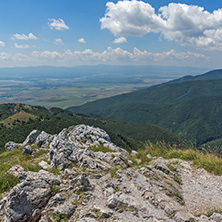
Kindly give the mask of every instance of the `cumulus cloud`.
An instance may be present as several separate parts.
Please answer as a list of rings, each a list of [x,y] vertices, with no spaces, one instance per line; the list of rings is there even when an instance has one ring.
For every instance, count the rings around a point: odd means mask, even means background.
[[[5,46],[5,42],[1,41],[0,42],[0,47],[1,47]]]
[[[168,40],[175,41],[181,45],[188,45],[195,46],[206,49],[222,49],[222,9],[215,10],[212,13],[207,11],[202,7],[191,5],[176,3],[172,3],[159,9],[158,13],[156,13],[154,8],[148,3],[142,1],[132,0],[134,1],[124,0],[116,3],[110,2],[106,3],[107,9],[104,17],[100,19],[101,25],[101,29],[108,29],[116,36],[142,36],[148,33],[159,33],[164,38]]]
[[[116,44],[127,43],[127,39],[124,37],[120,37],[118,38],[117,38],[112,42]]]
[[[19,62],[28,61],[30,60],[30,56],[28,56],[24,54],[17,53],[15,54],[11,54],[3,52],[1,52],[0,55],[0,61],[15,61]]]
[[[47,59],[51,60],[60,59],[62,58],[62,55],[59,53],[55,51],[49,52],[51,51],[42,51],[44,52],[33,51],[31,55],[36,58],[43,59]]]
[[[77,41],[80,43],[86,43],[85,39],[83,38],[81,38]]]
[[[13,37],[10,39],[15,40],[37,40],[38,39],[34,34],[30,33],[28,35],[22,34],[13,34]]]
[[[67,50],[61,53],[54,51],[53,52],[47,51],[40,52],[36,51],[32,52],[32,56],[39,59],[59,60],[82,61],[90,61],[90,62],[94,61],[107,63],[106,62],[118,61],[132,63],[130,62],[153,61],[161,61],[170,59],[183,61],[188,60],[192,61],[197,60],[204,60],[208,58],[205,55],[188,51],[186,52],[177,52],[173,50],[168,51],[159,53],[154,53],[146,51],[142,51],[136,48],[135,47],[133,53],[123,49],[119,48],[114,48],[109,47],[102,52],[95,52],[90,49],[86,49],[83,51],[75,51]]]
[[[20,49],[26,49],[31,47],[27,44],[23,44],[25,45],[15,43],[15,45],[14,43],[15,48]]]
[[[65,23],[63,19],[59,18],[60,19],[55,20],[57,19],[47,19],[49,20],[48,25],[50,28],[50,29],[54,29],[62,31],[64,30],[68,30],[69,28]]]
[[[59,38],[54,40],[54,44],[59,45],[64,45],[64,43],[62,39]]]
[[[2,52],[0,54],[0,61],[4,61],[9,60],[10,56],[8,53]]]
[[[204,62],[209,62],[209,58],[202,54],[192,52],[188,51],[184,52],[177,52],[173,50],[161,52],[150,52],[146,50],[142,51],[135,47],[132,52],[124,50],[119,47],[115,48],[108,47],[107,49],[101,52],[94,51],[90,49],[86,49],[82,51],[75,50],[77,51],[66,50],[62,52],[54,51],[34,51],[30,54],[11,54],[3,52],[0,52],[0,65],[9,65],[16,64],[20,66],[29,65],[54,65],[63,66],[84,65],[89,64],[93,65],[100,64],[113,64],[118,65],[137,64],[146,65],[150,64],[163,65],[175,65],[175,63],[182,65],[186,64],[193,65],[202,64],[204,60]]]

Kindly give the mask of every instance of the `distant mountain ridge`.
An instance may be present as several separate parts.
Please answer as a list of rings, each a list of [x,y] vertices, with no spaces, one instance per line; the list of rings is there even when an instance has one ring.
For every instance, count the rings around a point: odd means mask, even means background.
[[[184,73],[189,73],[193,74],[197,73],[201,73],[209,69],[206,68],[186,67],[168,66],[139,66],[131,65],[133,66],[115,65],[95,65],[93,66],[82,66],[66,67],[46,66],[24,67],[0,68],[0,79],[5,79],[18,80],[29,79],[52,78],[59,78],[57,79],[66,78],[76,78],[84,76],[87,77],[95,77],[100,78],[99,77],[103,78],[109,76],[115,76],[119,79],[119,76],[129,77],[133,75],[139,77],[148,75],[151,76],[156,76],[160,74],[165,77],[168,72],[172,77],[179,78],[177,77],[186,74]]]
[[[111,119],[128,122],[135,122],[155,124],[172,132],[181,138],[189,141],[196,142],[198,146],[207,142],[222,138],[222,122],[221,118],[222,114],[222,70],[215,70],[198,76],[188,76],[154,87],[142,91],[125,94],[97,101],[93,102],[77,107],[70,107],[68,110],[80,113],[96,114]]]
[[[190,75],[187,75],[177,79],[170,81],[166,83],[162,83],[164,84],[175,83],[187,81],[200,80],[209,80],[218,79],[222,79],[222,69],[216,69],[218,70],[213,70],[208,72],[204,74],[194,76]]]

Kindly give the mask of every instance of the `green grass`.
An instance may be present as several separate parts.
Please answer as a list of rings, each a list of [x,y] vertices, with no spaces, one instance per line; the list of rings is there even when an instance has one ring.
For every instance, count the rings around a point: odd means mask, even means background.
[[[200,152],[202,151],[195,150],[191,147],[186,149],[179,149],[168,144],[162,143],[158,143],[154,144],[150,142],[148,142],[144,150],[139,150],[137,155],[134,157],[130,157],[134,159],[137,158],[141,160],[141,165],[149,164],[150,160],[145,155],[149,154],[152,156],[160,157],[160,156],[166,159],[179,158],[177,159],[192,161],[194,165],[198,168],[202,168],[211,173],[213,173],[220,176],[222,175],[222,159],[215,155],[214,154],[206,153]],[[180,179],[176,181],[180,182]]]
[[[59,175],[60,173],[59,169],[55,167],[53,167],[53,168],[49,170],[49,172],[54,174],[55,175]]]
[[[116,152],[108,148],[103,146],[104,145],[100,145],[98,146],[93,146],[89,147],[89,149],[95,152],[99,152],[99,151],[104,153],[111,152]]]
[[[178,176],[174,176],[174,178],[173,178],[175,182],[176,182],[181,185],[182,185],[182,181]]]
[[[113,177],[114,177],[116,173],[118,170],[118,168],[111,168],[108,170],[112,178]]]
[[[48,152],[47,150],[39,149],[35,154],[35,158],[39,158],[40,157]]]
[[[0,193],[4,193],[4,192],[8,191],[19,182],[19,179],[11,174],[8,174],[7,171],[12,167],[16,165],[19,165],[23,167],[25,171],[30,171],[37,172],[41,169],[38,165],[39,160],[38,162],[37,162],[31,158],[31,156],[26,154],[22,154],[23,147],[20,147],[17,149],[9,152],[9,151],[0,154]]]
[[[65,216],[64,214],[56,214],[54,217],[55,222],[66,222],[68,220]]]
[[[19,178],[14,176],[14,175],[6,173],[1,173],[0,176],[0,194],[10,190],[17,184],[19,183]]]
[[[21,147],[17,149],[12,151],[8,151],[0,154],[0,172],[4,172],[8,171],[11,167],[17,165],[21,165],[24,169],[26,171],[34,171],[36,172],[40,170],[40,166],[39,168],[36,162],[32,160],[30,155],[22,154],[23,147]]]
[[[56,195],[54,194],[59,193],[60,189],[59,186],[55,185],[51,184],[53,185],[50,185],[50,188],[53,195]]]

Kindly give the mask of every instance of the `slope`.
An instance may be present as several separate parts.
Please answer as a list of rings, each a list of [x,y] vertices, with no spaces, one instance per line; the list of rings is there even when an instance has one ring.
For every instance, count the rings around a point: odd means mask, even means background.
[[[113,97],[89,103],[79,107],[71,107],[69,110],[80,113],[96,114],[107,118],[120,121],[146,123],[156,124],[174,133],[181,138],[197,143],[198,146],[206,142],[222,137],[221,119],[222,113],[222,80],[219,71],[218,78],[217,80],[214,74],[212,77],[214,79],[206,80],[196,80],[174,83],[171,82],[168,84],[158,86],[141,91]],[[211,78],[209,73],[199,77],[200,78]]]
[[[188,81],[199,80],[207,80],[218,79],[222,79],[222,69],[216,69],[218,70],[213,70],[201,75],[191,76],[193,75],[188,75],[171,81],[167,83],[163,83],[163,85],[166,84],[180,82]]]
[[[171,133],[159,127],[148,124],[130,123],[124,123],[102,119],[98,117],[83,115],[78,115],[66,110],[55,108],[47,109],[43,107],[30,106],[19,104],[1,104],[0,107],[0,151],[4,151],[4,147],[5,143],[11,140],[18,142],[22,142],[33,129],[43,130],[49,133],[54,134],[58,133],[64,128],[66,128],[72,125],[84,124],[91,125],[102,128],[109,133],[113,142],[122,147],[129,150],[132,149],[137,149],[143,146],[144,142],[148,140],[153,141],[151,142],[162,141],[179,144],[179,143],[183,142]],[[24,117],[25,113],[29,118],[24,121]],[[9,119],[13,119],[13,121],[8,121]],[[23,114],[21,118],[21,113]],[[31,118],[33,116],[36,118]],[[6,125],[2,123],[7,123]]]

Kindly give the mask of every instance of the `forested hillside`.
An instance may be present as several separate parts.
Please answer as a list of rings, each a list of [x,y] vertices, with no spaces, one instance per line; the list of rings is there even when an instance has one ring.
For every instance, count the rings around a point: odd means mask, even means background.
[[[18,142],[23,142],[27,135],[34,129],[43,130],[49,133],[54,134],[58,133],[64,128],[74,125],[81,124],[86,124],[101,128],[107,131],[110,135],[113,142],[126,149],[137,149],[143,146],[144,142],[148,140],[153,142],[162,141],[178,144],[182,142],[173,134],[159,127],[147,124],[124,123],[102,119],[98,117],[83,115],[78,115],[66,110],[55,108],[47,109],[43,107],[35,106],[31,106],[20,104],[0,104],[0,150],[3,151],[5,143],[11,140]]]
[[[194,142],[199,146],[207,142],[222,138],[222,123],[221,119],[222,113],[222,87],[221,70],[216,70],[215,72],[211,72],[187,81],[170,82],[166,84],[161,85],[137,92],[125,94],[89,103],[82,106],[69,108],[69,110],[79,113],[97,114],[106,118],[120,121],[155,124],[168,130],[185,140]],[[215,79],[217,75],[219,79]],[[209,78],[212,74],[212,79]]]

